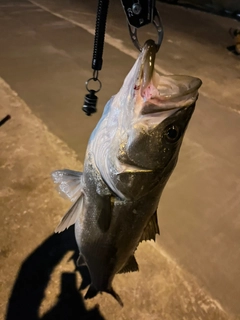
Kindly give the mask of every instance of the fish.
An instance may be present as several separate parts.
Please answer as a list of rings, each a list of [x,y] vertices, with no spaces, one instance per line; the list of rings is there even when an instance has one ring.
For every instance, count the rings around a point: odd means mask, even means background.
[[[62,219],[55,231],[59,233],[75,224],[75,236],[79,251],[78,266],[86,265],[90,273],[91,283],[84,299],[90,299],[103,292],[110,294],[123,306],[122,300],[113,288],[112,282],[116,274],[138,271],[139,267],[134,254],[140,242],[155,239],[160,232],[158,224],[157,210],[162,192],[177,163],[179,153],[185,132],[194,110],[198,95],[198,90],[201,85],[201,80],[192,76],[174,75],[164,76],[157,73],[154,67],[157,50],[154,40],[147,40],[118,93],[107,102],[101,118],[90,136],[85,157],[83,171],[79,172],[68,169],[57,170],[52,173],[53,180],[58,186],[59,192],[74,203]]]

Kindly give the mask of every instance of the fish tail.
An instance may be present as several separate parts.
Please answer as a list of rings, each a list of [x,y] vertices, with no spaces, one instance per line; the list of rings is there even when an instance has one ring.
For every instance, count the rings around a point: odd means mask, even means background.
[[[113,288],[111,287],[110,289],[106,290],[106,292],[112,295],[117,301],[120,305],[122,308],[124,305],[119,295],[115,292]]]
[[[84,297],[85,300],[90,299],[96,296],[99,292],[95,287],[91,284],[87,292]]]
[[[102,292],[98,290],[91,284],[87,292],[84,297],[84,299],[90,299],[94,297],[100,292]],[[124,306],[122,301],[120,297],[114,290],[111,286],[110,289],[102,290],[105,292],[113,296],[120,305],[122,307]]]

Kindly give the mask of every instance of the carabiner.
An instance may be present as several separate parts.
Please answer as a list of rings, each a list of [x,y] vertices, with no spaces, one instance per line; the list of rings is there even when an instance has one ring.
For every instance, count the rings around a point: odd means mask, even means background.
[[[161,45],[163,38],[163,28],[160,16],[155,6],[153,13],[153,17],[152,24],[154,25],[157,30],[158,37],[156,45],[158,51]],[[142,51],[143,46],[141,46],[138,40],[137,33],[137,28],[129,24],[128,24],[130,36],[135,47],[140,51]]]

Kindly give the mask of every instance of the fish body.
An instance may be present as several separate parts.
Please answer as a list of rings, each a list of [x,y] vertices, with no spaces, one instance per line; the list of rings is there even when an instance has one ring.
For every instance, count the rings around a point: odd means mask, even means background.
[[[87,149],[82,173],[69,170],[56,170],[52,175],[54,182],[59,184],[59,190],[70,198],[74,203],[70,209],[63,218],[56,230],[60,232],[75,223],[75,234],[80,254],[78,261],[79,265],[84,264],[88,267],[92,281],[85,298],[91,298],[99,292],[106,292],[112,294],[122,306],[122,301],[112,287],[113,278],[117,273],[137,271],[138,267],[134,253],[140,241],[154,239],[159,230],[157,219],[157,210],[161,194],[177,162],[179,152],[184,134],[195,107],[198,95],[197,91],[201,84],[199,79],[186,76],[159,76],[154,70],[154,63],[156,51],[154,42],[149,40],[144,47],[133,67],[127,76],[121,89],[106,105],[102,116],[90,138]]]

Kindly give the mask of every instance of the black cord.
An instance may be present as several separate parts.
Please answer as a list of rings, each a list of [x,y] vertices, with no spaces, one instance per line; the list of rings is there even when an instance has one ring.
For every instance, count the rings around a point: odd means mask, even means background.
[[[109,0],[99,0],[98,3],[95,32],[94,45],[93,54],[92,65],[92,69],[97,71],[101,70],[103,61],[102,57],[103,53],[104,45],[105,32],[107,16],[109,4]]]

